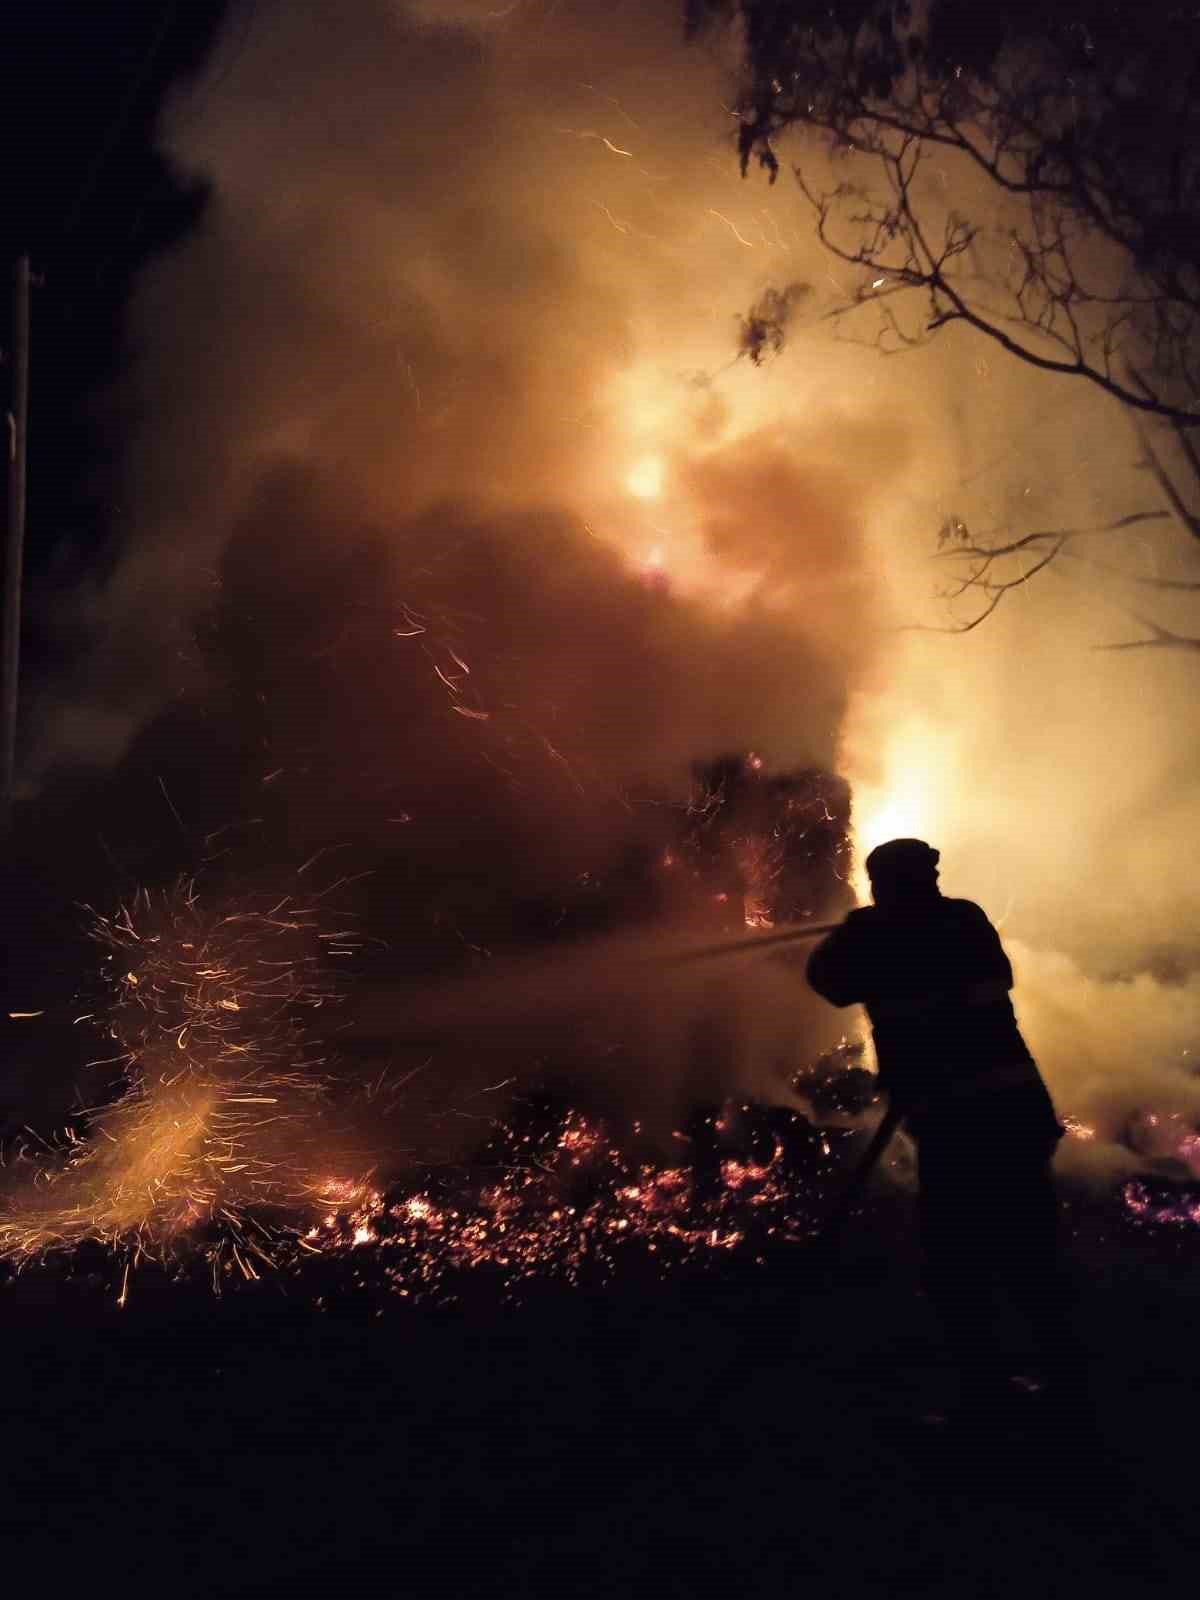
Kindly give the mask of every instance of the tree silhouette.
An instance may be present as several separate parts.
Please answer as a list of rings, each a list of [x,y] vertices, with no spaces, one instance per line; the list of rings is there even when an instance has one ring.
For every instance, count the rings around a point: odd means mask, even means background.
[[[791,129],[808,130],[792,169],[825,249],[856,273],[854,288],[825,315],[844,327],[867,318],[867,338],[889,353],[922,344],[948,326],[962,323],[1032,368],[1067,376],[1101,390],[1124,408],[1139,437],[1140,460],[1162,499],[1144,511],[1094,526],[975,534],[953,517],[940,530],[940,555],[958,568],[949,595],[974,591],[982,604],[967,630],[992,613],[1005,595],[1062,557],[1088,562],[1087,539],[1152,519],[1172,519],[1189,543],[1200,540],[1200,15],[1178,4],[1127,8],[1104,0],[1013,1],[1002,9],[957,0],[688,0],[687,19],[691,33],[733,18],[740,24],[745,66],[738,110],[741,168],[757,162],[775,179],[781,170],[780,139]],[[754,308],[743,350],[756,363],[784,346],[786,317],[772,324],[769,301]],[[1200,640],[1140,619],[1147,635],[1117,647],[1200,648]],[[1153,580],[1161,588],[1200,589],[1200,583]]]

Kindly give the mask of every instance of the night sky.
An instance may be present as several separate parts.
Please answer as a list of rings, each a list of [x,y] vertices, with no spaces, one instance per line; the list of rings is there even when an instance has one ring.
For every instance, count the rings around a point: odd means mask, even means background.
[[[8,167],[3,235],[6,259],[28,250],[37,276],[35,365],[29,470],[38,487],[30,506],[28,549],[32,583],[76,581],[90,563],[104,560],[121,525],[104,469],[120,446],[119,424],[108,415],[100,397],[130,357],[122,316],[138,268],[193,228],[204,206],[204,188],[173,169],[154,145],[155,120],[169,87],[197,72],[222,18],[224,6],[128,4],[106,14],[86,5],[55,3],[15,10],[7,26],[3,120],[5,148],[21,154]]]

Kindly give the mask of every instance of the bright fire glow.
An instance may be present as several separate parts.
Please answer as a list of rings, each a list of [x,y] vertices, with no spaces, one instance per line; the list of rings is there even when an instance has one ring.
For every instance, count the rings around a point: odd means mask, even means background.
[[[639,460],[630,471],[625,480],[626,486],[630,493],[639,499],[658,499],[662,493],[665,475],[665,465],[661,458],[656,456],[646,456]]]
[[[919,716],[905,717],[885,739],[882,763],[870,777],[855,777],[852,757],[846,764],[854,786],[854,835],[856,864],[853,885],[860,898],[870,898],[863,862],[872,849],[891,838],[921,837],[943,849],[947,793],[956,787],[953,754],[948,733]]]

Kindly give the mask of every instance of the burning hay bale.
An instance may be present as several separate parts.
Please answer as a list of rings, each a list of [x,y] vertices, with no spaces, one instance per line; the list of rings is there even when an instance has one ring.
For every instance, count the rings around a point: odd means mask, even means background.
[[[677,853],[681,862],[691,873],[715,927],[763,929],[849,908],[850,800],[848,785],[834,775],[816,768],[770,774],[762,758],[752,752],[727,756],[694,766],[692,792]]]

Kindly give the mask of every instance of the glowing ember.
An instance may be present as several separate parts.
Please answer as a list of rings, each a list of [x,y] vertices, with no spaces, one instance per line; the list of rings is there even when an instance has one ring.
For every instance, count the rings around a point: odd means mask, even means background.
[[[673,1263],[694,1262],[744,1248],[760,1248],[769,1241],[793,1242],[811,1237],[820,1198],[788,1168],[784,1146],[777,1138],[767,1160],[726,1159],[713,1192],[701,1195],[690,1168],[632,1164],[599,1123],[568,1110],[537,1134],[501,1132],[507,1152],[496,1179],[473,1190],[468,1182],[453,1200],[410,1194],[387,1201],[375,1195],[368,1206],[327,1217],[308,1239],[327,1256],[359,1250],[362,1235],[369,1232],[383,1287],[406,1297],[443,1289],[454,1274],[488,1269],[501,1275],[510,1288],[539,1276],[575,1282],[583,1268],[607,1274],[615,1269],[618,1251],[641,1250],[666,1271]]]
[[[1124,1186],[1123,1197],[1125,1206],[1129,1214],[1138,1221],[1179,1226],[1200,1226],[1200,1195],[1195,1192],[1159,1193],[1149,1184],[1140,1180],[1131,1180]]]

